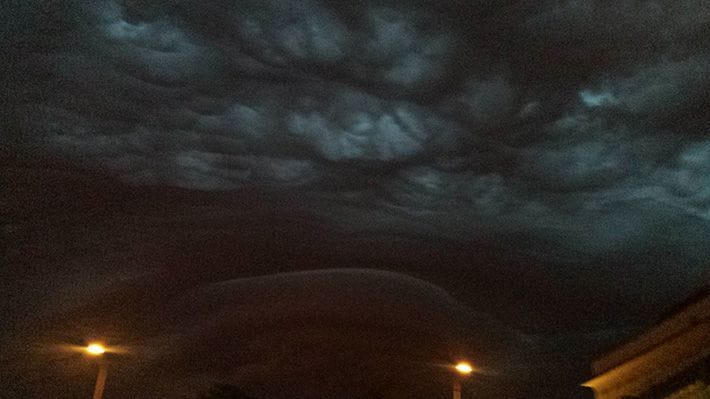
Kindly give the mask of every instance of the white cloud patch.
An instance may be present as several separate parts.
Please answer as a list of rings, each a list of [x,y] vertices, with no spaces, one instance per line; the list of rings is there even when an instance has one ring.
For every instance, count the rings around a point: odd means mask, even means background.
[[[175,179],[172,183],[178,186],[202,190],[219,191],[238,189],[245,186],[262,185],[296,185],[309,182],[317,178],[318,174],[317,168],[309,161],[296,159],[283,159],[260,156],[251,156],[229,155],[188,150],[176,154],[172,164],[163,165],[165,173],[168,179]]]
[[[621,107],[635,113],[650,114],[671,112],[691,103],[701,101],[704,93],[710,85],[707,75],[710,70],[710,58],[703,57],[674,61],[665,61],[640,68],[628,77],[612,78],[601,83],[602,91],[594,92],[587,90],[580,92],[581,99],[589,106],[598,106],[605,105]]]
[[[591,107],[597,107],[607,105],[614,105],[619,101],[611,93],[607,92],[596,92],[589,90],[583,90],[579,92],[579,96],[582,101],[586,106]]]
[[[245,40],[268,61],[279,64],[287,64],[291,61],[300,61],[320,63],[332,63],[340,60],[350,52],[350,34],[343,24],[328,10],[313,1],[306,1],[287,3],[276,1],[259,2],[239,1],[233,7],[236,28]]]
[[[533,146],[522,151],[522,158],[524,162],[521,166],[521,174],[535,177],[538,182],[544,182],[546,186],[564,190],[574,190],[613,185],[634,174],[639,174],[650,171],[650,160],[654,151],[658,151],[654,142],[637,136],[624,124],[610,124],[603,118],[587,115],[583,110],[564,116],[551,125],[547,131],[548,137],[544,144]]]
[[[269,86],[259,89],[256,94],[248,94],[247,98],[231,106],[222,115],[200,116],[198,128],[239,139],[255,147],[271,145],[283,146],[282,151],[289,152],[289,146],[300,145],[309,148],[319,156],[332,161],[360,160],[369,161],[386,161],[407,159],[434,151],[444,151],[454,148],[457,138],[461,133],[461,128],[456,124],[424,108],[402,101],[386,101],[342,85],[331,87],[316,85],[304,88],[294,86],[285,90],[279,87]]]
[[[98,48],[105,52],[105,56],[113,60],[120,65],[137,69],[141,75],[145,75],[149,78],[167,82],[177,82],[192,78],[204,72],[207,63],[211,62],[207,53],[201,48],[180,29],[169,21],[164,19],[148,22],[129,22],[124,15],[124,10],[116,4],[111,2],[102,2],[97,5],[99,17],[101,22],[99,26],[103,37],[97,38],[101,41],[95,44]],[[108,44],[107,48],[102,47]]]
[[[425,210],[430,214],[435,211],[438,215],[442,212],[448,214],[447,219],[460,217],[473,218],[468,220],[473,228],[489,223],[492,217],[509,217],[515,206],[520,205],[519,195],[513,185],[498,174],[490,174],[480,175],[471,171],[453,172],[448,172],[432,167],[419,167],[401,171],[398,179],[392,182],[388,188],[392,201],[392,205],[416,214],[420,210]]]
[[[332,160],[361,159],[388,160],[407,158],[422,153],[429,142],[437,132],[433,131],[432,126],[426,126],[427,121],[403,105],[388,112],[378,112],[374,114],[358,111],[334,121],[327,120],[320,113],[293,113],[289,118],[287,124],[289,130],[292,134],[305,137],[323,157]]]
[[[380,8],[370,10],[367,14],[367,30],[364,34],[366,38],[364,46],[364,57],[375,65],[380,65],[380,75],[387,82],[408,87],[421,85],[434,80],[443,72],[446,64],[446,59],[451,49],[451,39],[448,34],[440,32],[424,32],[417,28],[415,21],[417,17],[413,12],[407,13],[392,9]]]
[[[710,222],[710,140],[687,145],[680,153],[672,165],[659,171],[660,176],[669,188],[676,202],[681,203],[688,212],[704,219]]]
[[[369,8],[354,20],[345,21],[318,2],[310,1],[289,3],[270,1],[265,4],[242,1],[234,6],[233,11],[236,31],[262,59],[271,64],[286,66],[299,63],[325,65],[335,68],[356,80],[367,81],[375,79],[387,84],[403,87],[421,87],[433,82],[445,71],[446,61],[452,50],[450,33],[424,29],[422,21],[426,19],[420,13],[385,7]]]

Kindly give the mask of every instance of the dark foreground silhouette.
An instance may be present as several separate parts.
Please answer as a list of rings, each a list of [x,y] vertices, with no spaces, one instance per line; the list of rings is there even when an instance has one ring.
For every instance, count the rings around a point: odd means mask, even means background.
[[[216,384],[211,387],[208,393],[198,396],[197,399],[255,399],[255,398],[246,394],[240,389],[234,385],[226,384]]]

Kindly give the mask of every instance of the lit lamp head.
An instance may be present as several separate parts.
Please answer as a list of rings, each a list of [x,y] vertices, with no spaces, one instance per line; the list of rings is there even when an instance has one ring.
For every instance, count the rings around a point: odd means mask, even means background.
[[[463,362],[458,362],[454,367],[454,368],[459,374],[463,376],[467,376],[471,374],[474,370],[470,363],[461,361]]]
[[[87,346],[84,349],[87,354],[94,356],[100,356],[106,353],[106,348],[102,345],[98,343],[92,343]]]

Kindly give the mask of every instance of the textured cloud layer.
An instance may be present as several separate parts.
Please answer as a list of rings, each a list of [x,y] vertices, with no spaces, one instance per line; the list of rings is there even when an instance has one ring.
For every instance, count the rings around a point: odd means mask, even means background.
[[[14,1],[1,15],[0,53],[9,61],[0,68],[6,106],[2,137],[7,149],[29,159],[57,159],[77,165],[84,171],[107,173],[136,190],[178,188],[219,202],[213,215],[185,199],[162,199],[173,213],[159,216],[160,223],[187,212],[205,229],[228,225],[232,214],[250,214],[264,224],[304,224],[310,217],[343,235],[342,248],[364,236],[380,243],[403,239],[473,248],[471,254],[485,254],[489,242],[511,257],[485,266],[472,261],[467,267],[428,263],[403,269],[431,278],[455,275],[474,287],[479,279],[531,293],[515,281],[521,269],[534,282],[549,278],[566,287],[605,282],[594,303],[617,301],[611,326],[631,296],[650,298],[638,307],[648,310],[693,288],[710,261],[706,248],[710,241],[710,11],[702,0],[616,2],[613,7],[594,0],[524,2],[402,1],[344,2],[332,0],[276,1],[107,0],[66,2]],[[8,237],[29,237],[41,225],[22,202],[25,192],[19,189],[7,203],[24,214],[3,228]],[[39,166],[37,181],[65,181]],[[471,302],[482,298],[451,282]],[[13,169],[10,185],[28,184]],[[136,201],[132,215],[152,214]],[[160,236],[172,240],[163,224]]]

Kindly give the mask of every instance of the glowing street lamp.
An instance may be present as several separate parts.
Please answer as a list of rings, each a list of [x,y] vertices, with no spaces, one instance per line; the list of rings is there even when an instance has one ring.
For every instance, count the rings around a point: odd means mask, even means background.
[[[93,397],[93,399],[102,399],[105,387],[107,375],[107,365],[106,361],[99,361],[99,369],[95,386]],[[106,347],[99,343],[91,343],[84,348],[84,350],[88,355],[101,358],[107,351]]]
[[[93,343],[88,345],[85,349],[85,350],[89,355],[98,356],[102,355],[106,352],[106,348],[102,345],[97,343]]]
[[[460,375],[465,376],[471,374],[473,371],[473,367],[467,362],[458,362],[454,367],[455,369]]]
[[[463,361],[461,361],[453,366],[458,375],[454,377],[453,388],[453,399],[461,399],[461,379],[470,375],[474,370],[470,363]]]

